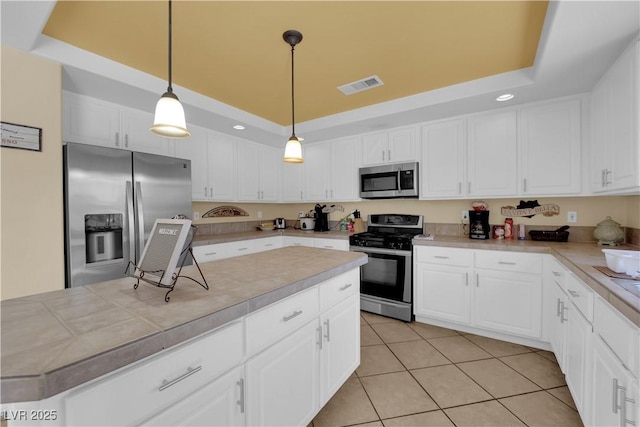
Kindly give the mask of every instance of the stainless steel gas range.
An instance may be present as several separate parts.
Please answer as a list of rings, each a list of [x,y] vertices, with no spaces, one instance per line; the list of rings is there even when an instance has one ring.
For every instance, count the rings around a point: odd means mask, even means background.
[[[368,263],[362,266],[360,271],[361,281],[361,310],[366,311],[409,322],[413,319],[412,296],[412,240],[414,236],[423,233],[423,217],[418,215],[386,214],[368,215],[368,227],[366,232],[350,236],[350,251],[365,252],[368,256]]]

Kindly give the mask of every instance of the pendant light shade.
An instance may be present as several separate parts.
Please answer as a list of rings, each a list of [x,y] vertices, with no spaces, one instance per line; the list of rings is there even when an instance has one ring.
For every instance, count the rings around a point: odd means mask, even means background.
[[[154,123],[150,131],[161,136],[171,138],[183,138],[191,136],[187,129],[184,110],[177,96],[173,93],[171,81],[172,73],[172,2],[168,1],[169,7],[168,20],[169,24],[168,37],[168,89],[161,97],[156,105]]]
[[[294,47],[301,41],[303,37],[301,33],[295,30],[289,30],[283,33],[283,38],[291,47],[291,95],[292,117],[292,134],[286,144],[283,160],[284,162],[295,163],[303,163],[301,144],[295,134],[295,107],[294,84]]]

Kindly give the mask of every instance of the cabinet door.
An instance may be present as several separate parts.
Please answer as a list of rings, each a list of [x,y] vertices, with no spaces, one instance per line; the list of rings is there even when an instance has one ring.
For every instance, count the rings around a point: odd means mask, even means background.
[[[610,427],[615,426],[640,425],[640,406],[637,380],[624,368],[598,336],[593,339],[593,371],[591,377],[591,407],[589,424],[595,426]]]
[[[391,162],[418,161],[418,153],[417,128],[413,127],[400,129],[389,132],[388,139],[388,155],[386,161]]]
[[[241,367],[237,367],[230,372],[182,400],[176,403],[169,405],[168,409],[144,422],[144,426],[166,426],[170,425],[191,426],[244,426],[244,413],[245,409],[244,394],[244,380]]]
[[[216,133],[210,133],[207,135],[208,183],[208,199],[220,201],[231,201],[236,199],[236,183],[238,180],[236,156],[236,147],[240,145],[232,139],[226,136]]]
[[[331,145],[327,142],[305,146],[305,173],[306,189],[305,196],[306,200],[315,201],[320,201],[327,200],[331,198],[329,189],[330,185],[329,177],[331,169]]]
[[[267,147],[260,147],[259,154],[259,172],[260,176],[259,181],[260,196],[259,200],[265,202],[277,202],[279,195],[279,178],[280,164],[282,161],[282,152],[278,149]]]
[[[237,176],[238,192],[238,201],[258,201],[260,198],[260,172],[259,167],[260,163],[259,156],[259,151],[257,145],[249,143],[238,144],[237,150],[238,154],[237,167],[238,172]]]
[[[479,327],[506,333],[532,338],[540,338],[542,327],[542,303],[542,285],[541,276],[535,275],[506,273],[498,271],[483,271],[476,272],[474,308],[474,324]]]
[[[473,196],[507,196],[516,194],[516,111],[506,111],[476,116],[468,119],[468,171],[467,194]]]
[[[116,105],[108,103],[91,98],[78,95],[68,92],[64,92],[63,105],[63,140],[67,142],[74,142],[109,147],[123,148],[124,135],[120,135],[120,111]]]
[[[189,128],[191,135],[188,140],[178,141],[175,145],[175,157],[191,160],[191,174],[192,196],[192,200],[201,200],[203,201],[208,199],[208,174],[207,151],[207,137],[206,132],[202,129],[191,125]]]
[[[574,304],[570,303],[568,306],[568,318],[566,340],[566,367],[565,374],[567,383],[579,412],[583,415],[589,406],[587,399],[587,382],[590,377],[588,356],[590,352],[590,341],[592,334],[592,329],[591,325],[582,315]]]
[[[608,179],[606,173],[608,166],[610,154],[608,148],[608,111],[610,111],[610,102],[611,84],[610,80],[605,77],[595,87],[591,96],[591,135],[590,154],[591,158],[590,169],[590,183],[592,192],[601,192],[606,191],[606,179]]]
[[[227,247],[225,243],[218,244],[214,244],[198,246],[193,247],[193,255],[198,263],[207,262],[227,258]]]
[[[614,65],[609,73],[611,94],[611,110],[609,116],[610,122],[609,133],[610,165],[611,173],[609,189],[615,190],[640,186],[639,174],[640,160],[638,160],[640,147],[640,120],[638,116],[640,112],[640,79],[640,67],[638,63],[640,59],[640,41],[633,48],[624,53]]]
[[[362,164],[365,165],[379,164],[388,161],[388,157],[387,148],[388,150],[387,139],[388,136],[386,132],[371,134],[362,136]]]
[[[349,138],[331,142],[331,157],[330,161],[331,167],[331,172],[330,176],[331,184],[331,193],[330,195],[332,200],[351,201],[359,199],[359,176],[358,172],[359,164],[358,155],[357,151],[359,146],[357,138]]]
[[[422,315],[438,319],[466,324],[470,324],[470,279],[468,270],[454,267],[435,267],[421,263],[416,263],[416,283],[414,291],[415,297],[415,315]]]
[[[320,391],[321,389],[320,406],[324,405],[355,370],[360,363],[360,349],[359,294],[354,294],[346,300],[321,315],[322,337]]]
[[[154,119],[153,114],[137,110],[123,108],[121,113],[122,127],[122,131],[124,134],[124,148],[134,151],[160,155],[169,155],[169,139],[154,134],[148,130],[153,124]],[[180,141],[180,143],[188,143],[188,139]]]
[[[311,236],[309,237],[284,236],[284,246],[299,246],[314,247],[314,240]]]
[[[455,120],[422,127],[422,152],[420,168],[420,198],[437,198],[460,197],[466,190],[464,168],[465,161],[464,148],[464,120]]]
[[[521,184],[520,190],[521,194],[543,195],[564,194],[576,194],[580,192],[581,174],[580,100],[568,100],[521,109],[519,125]]]
[[[305,164],[281,162],[282,164],[282,200],[285,202],[299,202],[303,200],[305,195],[304,189],[305,181]]]
[[[310,422],[318,410],[319,372],[319,356],[318,345],[321,332],[317,320],[312,321],[248,361],[246,365],[246,384],[247,398],[246,415],[247,425],[260,426],[304,426]]]

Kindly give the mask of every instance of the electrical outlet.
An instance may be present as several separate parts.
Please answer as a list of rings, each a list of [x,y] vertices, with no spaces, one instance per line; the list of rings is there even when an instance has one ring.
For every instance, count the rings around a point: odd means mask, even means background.
[[[567,214],[567,222],[572,223],[576,223],[577,221],[577,212],[575,211],[568,211]]]
[[[461,217],[462,223],[466,223],[465,224],[469,223],[469,211],[467,210],[463,210],[461,213]]]
[[[257,217],[258,219],[262,219],[263,215],[262,211],[257,211]]]

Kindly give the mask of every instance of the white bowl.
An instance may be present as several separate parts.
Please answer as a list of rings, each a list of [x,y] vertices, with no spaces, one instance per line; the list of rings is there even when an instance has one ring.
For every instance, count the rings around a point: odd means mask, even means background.
[[[635,277],[640,276],[640,251],[617,250],[607,249],[602,249],[605,255],[607,267],[617,273],[623,273]]]
[[[261,224],[257,227],[262,231],[271,231],[275,229],[275,224],[268,225],[264,224]]]

